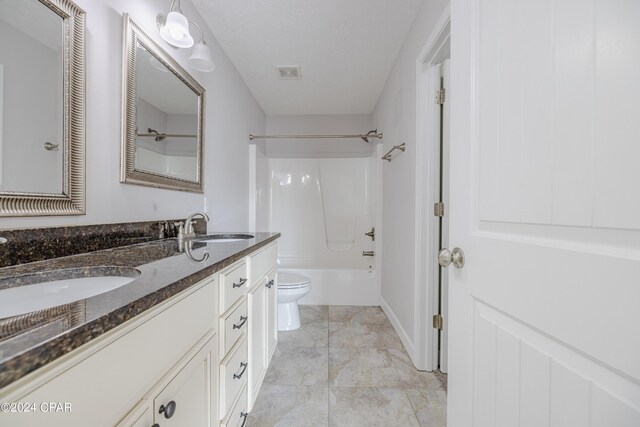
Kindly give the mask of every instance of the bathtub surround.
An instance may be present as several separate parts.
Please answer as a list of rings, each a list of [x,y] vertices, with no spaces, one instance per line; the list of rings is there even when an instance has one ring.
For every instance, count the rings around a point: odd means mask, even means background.
[[[209,245],[205,243],[194,243],[191,253],[199,258],[209,254],[202,263],[195,262],[180,250],[177,239],[168,239],[89,253],[0,269],[0,278],[10,276],[46,271],[57,270],[55,278],[60,280],[60,274],[76,272],[80,269],[97,266],[131,267],[142,273],[135,280],[135,286],[128,286],[106,294],[97,295],[85,300],[84,317],[80,323],[71,327],[60,324],[26,331],[0,343],[0,388],[5,386],[107,332],[228,266],[252,252],[279,238],[278,233],[257,233],[254,238],[230,244]]]
[[[6,243],[0,245],[0,268],[4,267],[62,257],[147,242],[160,239],[161,234],[165,237],[176,237],[176,231],[172,224],[185,219],[164,219],[159,221],[129,222],[125,223],[43,228],[6,230],[0,230],[0,237],[7,239]],[[195,222],[196,233],[206,233],[206,225],[203,221]]]
[[[379,305],[380,291],[379,275],[377,271],[377,257],[362,256],[364,251],[377,252],[380,243],[365,235],[373,227],[380,230],[379,199],[381,180],[380,174],[379,141],[372,139],[368,144],[359,139],[271,139],[264,141],[254,141],[253,160],[255,167],[255,229],[260,230],[276,230],[284,235],[279,244],[280,271],[311,277],[312,291],[300,300],[300,304]],[[267,133],[277,135],[308,134],[356,134],[373,128],[370,115],[327,115],[307,116],[277,115],[267,117]]]
[[[194,70],[188,61],[190,51],[172,48],[160,38],[156,22],[157,14],[166,13],[167,4],[151,0],[130,1],[122,0],[76,0],[77,5],[87,12],[86,61],[86,215],[70,217],[0,218],[0,229],[68,226],[131,221],[158,220],[169,217],[180,218],[194,211],[205,210],[213,218],[208,227],[212,230],[248,230],[248,203],[249,179],[247,174],[237,172],[248,167],[248,145],[243,143],[249,133],[264,133],[266,116],[241,78],[189,0],[181,1],[183,12],[203,28],[205,38],[216,59],[216,72],[202,73]],[[138,25],[169,53],[206,88],[206,103],[205,162],[207,166],[204,181],[204,194],[192,194],[168,190],[125,185],[119,182],[122,67],[122,12],[128,12]]]

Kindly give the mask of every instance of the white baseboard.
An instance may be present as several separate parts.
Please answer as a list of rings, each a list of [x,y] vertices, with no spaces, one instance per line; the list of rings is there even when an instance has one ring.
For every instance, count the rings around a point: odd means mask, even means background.
[[[383,311],[389,319],[400,339],[411,359],[415,366],[414,344],[412,340],[406,332],[395,314],[383,297],[380,297],[380,305]]]

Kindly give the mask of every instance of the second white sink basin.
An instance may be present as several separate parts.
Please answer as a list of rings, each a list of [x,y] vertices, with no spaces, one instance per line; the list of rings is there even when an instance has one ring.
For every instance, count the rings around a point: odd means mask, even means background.
[[[254,238],[254,235],[242,234],[215,234],[211,235],[195,238],[194,241],[202,243],[215,243],[236,242]]]
[[[0,290],[0,318],[5,318],[70,303],[81,300],[113,290],[133,281],[135,277],[109,275],[109,276],[86,277],[49,281],[26,285]]]

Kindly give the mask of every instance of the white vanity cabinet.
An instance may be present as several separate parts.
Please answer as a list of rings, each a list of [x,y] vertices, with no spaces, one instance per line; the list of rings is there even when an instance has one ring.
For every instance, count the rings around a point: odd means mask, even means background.
[[[117,427],[150,427],[154,425],[165,427],[200,426],[212,426],[212,420],[217,420],[215,409],[217,400],[215,395],[216,387],[217,337],[213,334],[206,337],[206,342],[197,348],[194,355],[191,351],[157,386],[152,389],[147,397],[119,423]]]
[[[219,421],[223,425],[233,425],[229,423],[236,416],[238,401],[246,388],[248,364],[247,343],[247,334],[248,322],[252,315],[248,308],[246,294],[249,281],[249,273],[247,259],[245,258],[228,267],[219,273],[219,304],[220,308],[219,327],[220,334],[219,341]]]
[[[277,285],[276,281],[277,261],[277,247],[275,243],[251,255],[249,262],[251,271],[250,277],[251,281],[251,286],[248,292],[248,304],[250,315],[248,330],[249,350],[248,406],[251,411],[258,394],[277,343]]]
[[[277,343],[277,286],[276,281],[277,243],[271,243],[230,266],[219,273],[220,293],[219,346],[220,358],[219,413],[221,426],[238,427],[244,424],[245,420],[255,401]]]
[[[94,426],[99,427],[239,427],[245,424],[249,411],[254,403],[277,343],[277,293],[276,274],[277,244],[273,242],[97,338],[0,390],[0,402],[70,403],[70,412],[0,413],[0,426],[25,427],[45,426],[56,427]]]
[[[155,307],[52,362],[31,374],[0,390],[0,402],[36,402],[37,410],[31,413],[0,413],[0,424],[14,427],[135,426],[151,427],[155,422],[164,427],[175,425],[195,427],[215,425],[209,420],[217,420],[217,336],[216,332],[217,276],[214,275],[161,303]],[[71,411],[54,413],[42,411],[39,405],[47,402],[68,403]],[[167,404],[175,401],[175,411],[170,419],[165,418]],[[159,413],[162,404],[166,409]]]

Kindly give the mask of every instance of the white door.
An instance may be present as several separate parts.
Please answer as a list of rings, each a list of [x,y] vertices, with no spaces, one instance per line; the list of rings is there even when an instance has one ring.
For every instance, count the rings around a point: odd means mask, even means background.
[[[463,269],[449,265],[449,427],[485,426],[640,427],[640,187],[640,1],[631,0],[452,0],[450,206],[449,248],[460,247],[467,256]]]

